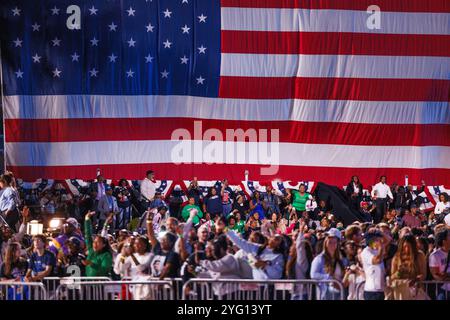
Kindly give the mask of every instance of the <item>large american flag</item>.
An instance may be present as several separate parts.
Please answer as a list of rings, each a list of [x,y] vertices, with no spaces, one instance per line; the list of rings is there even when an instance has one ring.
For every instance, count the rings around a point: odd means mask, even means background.
[[[7,167],[23,179],[92,179],[99,168],[107,178],[141,179],[147,169],[155,170],[158,178],[181,180],[197,177],[204,180],[227,179],[241,182],[246,169],[253,180],[321,181],[342,185],[355,173],[367,185],[375,182],[384,173],[392,180],[402,181],[407,174],[412,184],[424,179],[429,184],[441,184],[450,181],[450,0],[105,0],[101,1],[55,0],[2,0],[0,30],[1,44],[2,88],[5,134],[5,155]],[[177,142],[170,139],[174,130],[185,127],[200,144],[202,137],[194,135],[194,123],[202,119],[202,129],[217,128],[225,135],[226,129],[280,129],[279,172],[268,177],[260,175],[259,167],[267,167],[268,161],[264,159],[207,164],[199,163],[175,165],[170,153]],[[73,11],[67,9],[71,4],[81,8],[81,30],[69,30],[65,23]],[[367,7],[377,4],[381,10],[381,29],[369,29]]]

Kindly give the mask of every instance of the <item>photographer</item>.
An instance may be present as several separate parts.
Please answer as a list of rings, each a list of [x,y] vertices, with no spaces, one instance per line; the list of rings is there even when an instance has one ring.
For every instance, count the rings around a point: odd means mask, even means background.
[[[117,201],[119,211],[116,218],[115,229],[122,229],[126,228],[131,219],[132,204],[131,199],[131,195],[128,183],[126,179],[121,179],[118,186],[114,190],[113,194]]]
[[[119,212],[119,208],[117,203],[117,199],[113,196],[113,191],[112,189],[108,184],[105,189],[105,195],[100,198],[99,202],[98,209],[100,213],[98,226],[97,227],[98,231],[102,229],[105,222],[109,215],[112,213],[116,216]],[[116,217],[114,217],[114,220],[116,220]]]

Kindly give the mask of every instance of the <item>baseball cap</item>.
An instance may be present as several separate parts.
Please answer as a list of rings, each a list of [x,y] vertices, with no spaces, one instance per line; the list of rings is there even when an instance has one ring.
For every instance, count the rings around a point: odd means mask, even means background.
[[[335,237],[340,240],[342,239],[342,236],[341,231],[336,228],[331,228],[327,233],[326,231],[326,236],[329,237]]]
[[[77,220],[74,218],[68,218],[66,221],[67,224],[71,224],[74,228],[79,228],[79,224]]]
[[[367,205],[368,207],[368,202],[364,201],[361,201],[360,204],[361,207],[365,205]]]
[[[105,191],[108,191],[112,190],[111,186],[107,185],[105,188]]]

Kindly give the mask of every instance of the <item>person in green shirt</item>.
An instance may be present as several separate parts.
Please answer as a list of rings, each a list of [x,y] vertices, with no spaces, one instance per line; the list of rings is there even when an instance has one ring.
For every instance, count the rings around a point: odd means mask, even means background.
[[[307,211],[306,210],[306,204],[308,200],[312,199],[311,195],[310,194],[306,192],[306,186],[302,183],[299,188],[299,190],[291,190],[292,206],[299,212]]]
[[[108,240],[98,235],[92,240],[92,228],[91,217],[95,215],[95,212],[91,211],[86,215],[85,220],[85,238],[86,246],[88,250],[88,254],[87,259],[82,262],[86,269],[86,276],[89,277],[110,276],[111,271],[113,263],[112,259],[112,255],[110,251]]]
[[[183,207],[181,215],[185,222],[186,221],[187,221],[190,215],[190,211],[193,209],[197,210],[197,214],[193,219],[193,224],[194,226],[198,224],[203,216],[203,212],[201,210],[199,206],[195,205],[195,199],[194,197],[190,197],[189,199],[189,203],[185,206]]]
[[[245,230],[245,224],[244,222],[240,220],[240,213],[238,212],[236,213],[231,213],[228,217],[228,229],[234,230],[239,233],[243,234]]]

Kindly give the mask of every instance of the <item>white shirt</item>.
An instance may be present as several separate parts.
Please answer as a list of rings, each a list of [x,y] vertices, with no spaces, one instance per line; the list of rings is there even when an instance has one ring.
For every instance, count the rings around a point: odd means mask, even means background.
[[[139,255],[138,253],[134,253],[134,256],[139,263],[139,265],[136,265],[134,261],[131,257],[127,257],[124,264],[129,271],[128,275],[132,278],[133,278],[139,275],[144,275],[149,273],[150,268],[150,264],[152,260],[154,255],[151,253],[146,253],[143,255]]]
[[[358,194],[360,190],[359,189],[358,185],[354,183],[353,184],[354,193]]]
[[[446,209],[450,208],[450,201],[448,201],[445,203],[440,201],[436,204],[434,212],[436,214],[440,214]]]
[[[446,215],[444,219],[445,223],[446,223],[447,227],[450,227],[450,213]]]
[[[388,195],[392,200],[393,198],[393,196],[389,186],[380,182],[373,187],[373,188],[371,193],[372,197],[382,198],[386,198]],[[376,196],[375,194],[376,192]]]
[[[378,250],[375,250],[367,246],[361,253],[361,257],[366,280],[364,288],[364,291],[373,292],[383,292],[386,286],[386,280],[385,267],[383,262],[377,264],[373,264],[373,258],[378,254]]]
[[[145,198],[142,200],[153,200],[156,190],[156,183],[153,182],[147,178],[145,178],[142,182],[140,188],[141,193]]]
[[[448,254],[445,252],[440,248],[436,249],[430,254],[429,259],[429,266],[430,268],[435,267],[437,267],[440,273],[444,273],[444,269],[447,264],[447,260]],[[450,284],[446,284],[442,286],[442,289],[449,291],[450,291]],[[450,272],[450,263],[446,271],[447,273]]]

